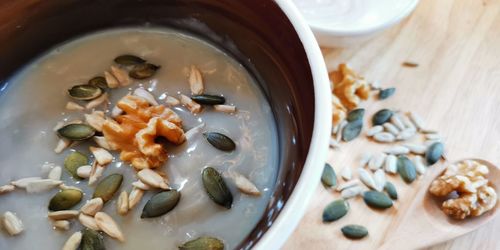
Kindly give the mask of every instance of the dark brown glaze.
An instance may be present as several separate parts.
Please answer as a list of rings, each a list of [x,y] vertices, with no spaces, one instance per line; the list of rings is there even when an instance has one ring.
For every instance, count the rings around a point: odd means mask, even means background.
[[[268,99],[273,110],[278,129],[280,150],[279,169],[274,192],[264,214],[259,222],[238,248],[243,249],[251,248],[268,229],[279,214],[293,190],[303,168],[311,140],[314,117],[314,92],[310,67],[303,47],[290,22],[274,1],[268,0],[216,0],[53,0],[15,0],[17,1],[0,1],[0,88],[19,69],[54,46],[87,33],[115,27],[132,26],[167,26],[189,32],[211,42],[237,59],[257,80]]]

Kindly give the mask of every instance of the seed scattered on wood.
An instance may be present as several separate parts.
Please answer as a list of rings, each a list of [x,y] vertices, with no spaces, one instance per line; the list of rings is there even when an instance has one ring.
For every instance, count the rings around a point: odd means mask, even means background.
[[[69,230],[70,226],[70,222],[67,220],[56,220],[58,221],[54,221],[52,224],[54,228],[55,229],[63,231],[65,231]]]
[[[334,170],[330,164],[326,163],[325,164],[321,178],[321,182],[322,182],[324,186],[328,188],[336,186],[337,182],[337,178]]]
[[[330,222],[335,221],[341,218],[346,215],[349,209],[349,205],[347,201],[343,199],[339,199],[328,204],[323,211],[323,215],[322,216],[323,222]]]
[[[111,237],[120,241],[123,242],[125,241],[124,235],[116,223],[110,216],[103,212],[99,212],[95,215],[95,219],[100,230],[101,230]]]
[[[368,188],[376,190],[377,188],[377,187],[373,178],[369,172],[362,168],[359,168],[358,171],[359,177],[360,179]]]
[[[391,199],[396,200],[398,199],[398,196],[396,188],[391,182],[387,181],[384,186],[384,190],[386,191],[388,195]]]
[[[396,126],[391,123],[384,123],[383,126],[387,132],[389,132],[396,136],[400,133],[400,131]]]
[[[342,120],[339,124],[339,130],[337,134],[336,135],[336,141],[339,142],[341,141],[342,137],[342,132],[344,128],[348,123],[346,120]]]
[[[419,155],[418,155],[414,157],[413,160],[415,167],[416,170],[419,175],[421,175],[425,174],[426,168],[423,162],[423,158]]]
[[[77,210],[59,210],[61,211],[49,212],[48,214],[48,218],[49,218],[56,221],[59,220],[65,220],[72,219],[77,217],[79,213]]]
[[[382,152],[375,154],[370,160],[368,163],[369,170],[370,169],[374,171],[382,167],[383,164],[387,155],[384,153],[380,153]]]
[[[62,168],[60,166],[56,166],[54,167],[50,170],[50,171],[48,175],[48,178],[54,180],[60,180],[61,178],[62,172]]]
[[[419,144],[404,144],[405,147],[409,149],[411,153],[416,154],[425,154],[427,147],[425,145]]]
[[[373,178],[375,182],[375,186],[377,191],[382,191],[384,188],[386,181],[385,174],[383,169],[379,169],[374,173]]]
[[[6,185],[0,186],[0,195],[3,194],[5,194],[11,192],[15,190],[15,186],[10,184],[8,184]]]
[[[146,168],[147,169],[143,169],[137,173],[138,178],[144,183],[152,187],[156,188],[167,189],[169,188],[167,184],[164,180],[161,175],[154,171]]]
[[[181,104],[185,106],[191,113],[196,114],[201,112],[201,105],[192,100],[191,98],[185,95],[181,94],[179,95]]]
[[[148,91],[142,88],[138,88],[134,90],[133,95],[140,97],[147,101],[150,104],[154,106],[160,105],[159,104],[156,100],[154,96]]]
[[[214,110],[221,112],[222,112],[226,113],[231,114],[236,112],[236,107],[232,105],[214,105]]]
[[[129,210],[130,210],[136,206],[141,200],[143,196],[144,192],[144,190],[140,189],[134,187],[130,193],[129,198]]]
[[[394,146],[384,151],[384,152],[388,154],[399,155],[403,154],[407,154],[411,151],[406,147],[397,145],[398,146]]]
[[[87,201],[86,204],[81,207],[80,210],[82,213],[91,216],[93,216],[98,212],[102,210],[104,203],[102,199],[103,198],[98,197]]]
[[[224,249],[224,245],[222,241],[216,238],[210,237],[202,237],[183,243],[182,245],[178,246],[179,250],[222,250]]]
[[[384,100],[388,98],[394,94],[396,90],[396,88],[392,87],[391,88],[381,89],[379,92],[379,96],[378,94],[379,100]]]
[[[74,102],[70,101],[68,102],[67,102],[65,107],[67,110],[74,111],[80,111],[84,110],[84,107]]]
[[[426,141],[427,140],[441,140],[441,136],[439,134],[435,133],[429,133],[425,134]]]
[[[62,250],[77,250],[81,242],[82,237],[82,233],[80,232],[76,232],[72,234],[65,243],[62,248]]]
[[[363,125],[362,121],[358,120],[359,121],[348,122],[348,124],[342,128],[342,140],[346,141],[347,142],[352,140],[358,137],[361,132]]]
[[[397,173],[397,157],[393,155],[388,155],[385,160],[385,163],[384,168],[387,173],[393,174]]]
[[[395,125],[398,129],[402,131],[403,130],[406,128],[400,117],[401,117],[399,113],[395,113],[391,116],[390,121],[391,123]]]
[[[40,180],[35,180],[31,182],[30,181],[26,187],[27,194],[28,193],[38,193],[48,191],[62,184],[62,181],[58,180],[48,179],[42,179]]]
[[[85,107],[85,109],[90,110],[99,106],[104,103],[108,101],[108,95],[107,93],[103,93],[102,95],[95,99],[89,102]]]
[[[398,172],[404,181],[409,184],[413,182],[416,178],[416,170],[415,166],[411,160],[410,160],[405,156],[399,156],[398,159],[397,164]]]
[[[8,211],[3,214],[3,215],[1,219],[2,225],[9,235],[14,236],[20,234],[24,229],[24,227],[22,221],[13,213],[9,211]]]
[[[346,166],[341,170],[341,174],[340,172],[342,178],[346,181],[348,181],[352,179],[352,171],[350,166]]]
[[[203,80],[201,72],[194,66],[194,65],[190,67],[190,70],[188,80],[190,86],[191,94],[196,95],[204,94],[203,93],[204,91]]]
[[[91,171],[92,167],[89,165],[85,165],[77,168],[77,173],[78,177],[85,179],[89,178],[90,176]]]
[[[390,142],[394,142],[396,138],[395,137],[393,134],[386,132],[382,132],[375,134],[373,137],[374,140],[378,142],[382,142],[385,143]]]
[[[341,191],[341,197],[345,199],[347,199],[355,197],[359,195],[363,192],[363,188],[359,186],[352,186],[354,187],[347,188]]]
[[[429,165],[432,165],[436,163],[441,157],[443,153],[444,149],[444,145],[440,142],[436,142],[432,144],[431,144],[427,150],[425,156],[426,160]]]
[[[396,140],[402,141],[407,140],[411,138],[416,134],[416,130],[413,128],[407,128],[402,131],[396,136]]]
[[[348,188],[352,188],[351,187],[359,185],[360,183],[359,179],[355,179],[351,180],[347,182],[341,184],[337,186],[336,190],[339,191],[341,191]]]
[[[366,237],[368,234],[368,230],[364,227],[360,225],[354,225],[350,224],[352,225],[347,225],[341,228],[341,230],[344,236],[350,239],[360,239]]]
[[[234,180],[236,187],[242,192],[246,194],[255,196],[259,196],[261,193],[254,183],[241,174],[236,172],[232,172],[231,175]],[[322,176],[322,180],[323,182],[323,178]],[[336,178],[335,181],[336,183]]]
[[[362,168],[364,167],[369,163],[373,156],[370,152],[366,152],[362,154],[359,162],[359,167]]]
[[[350,122],[362,122],[365,113],[365,109],[361,108],[356,108],[358,109],[351,110],[348,114],[346,118],[347,121]]]
[[[366,191],[363,195],[364,200],[367,205],[374,208],[385,209],[392,207],[393,203],[391,199],[388,196],[381,192],[377,191]]]
[[[122,87],[130,85],[132,82],[132,81],[129,76],[129,75],[125,70],[115,66],[111,66],[111,72],[115,78],[116,78],[119,83],[120,86]]]
[[[380,125],[377,125],[367,130],[366,135],[370,137],[374,135],[383,131],[384,129],[384,127]]]
[[[403,123],[407,129],[409,128],[414,130],[416,131],[417,129],[413,122],[410,119],[407,115],[401,115],[400,117]]]
[[[116,88],[120,86],[120,84],[116,78],[116,77],[112,75],[112,74],[107,71],[104,72],[105,78],[105,79],[109,88]]]
[[[408,114],[411,120],[417,128],[418,130],[422,130],[425,126],[424,120],[417,114],[414,112],[409,112],[409,114]]]
[[[394,113],[390,110],[386,109],[382,109],[375,113],[372,119],[373,124],[374,126],[379,125],[381,125],[389,121],[391,118],[393,114]]]
[[[402,63],[402,66],[407,67],[414,68],[419,66],[419,64],[414,62],[406,61]]]
[[[18,188],[26,188],[28,184],[34,181],[42,180],[41,179],[41,177],[25,177],[27,178],[22,178],[15,181],[13,181],[10,183]]]

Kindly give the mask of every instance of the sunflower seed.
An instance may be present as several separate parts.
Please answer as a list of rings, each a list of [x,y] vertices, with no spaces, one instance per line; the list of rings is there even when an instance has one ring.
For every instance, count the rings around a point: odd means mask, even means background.
[[[15,181],[10,182],[12,183],[11,184],[18,188],[23,188],[25,189],[28,185],[30,183],[34,181],[42,180],[41,179],[41,177],[28,177],[26,178],[19,179]]]
[[[233,151],[236,147],[236,145],[232,139],[225,135],[217,132],[207,132],[203,133],[203,135],[210,144],[216,148],[223,151]]]
[[[375,208],[384,209],[391,207],[393,204],[392,200],[386,195],[384,193],[377,191],[367,191],[363,193],[363,198],[366,204],[371,207]]]
[[[326,162],[322,173],[321,180],[324,186],[328,188],[336,186],[337,182],[337,180],[335,172],[331,165],[327,163]]]
[[[121,185],[123,180],[123,175],[119,174],[111,174],[102,180],[96,187],[92,198],[96,198],[100,197],[103,201],[105,203],[110,200],[111,200],[114,195],[117,191]]]
[[[393,114],[394,113],[390,110],[386,109],[382,109],[375,113],[372,119],[373,124],[374,126],[379,125],[381,125],[389,121]]]
[[[385,160],[385,163],[384,168],[387,173],[394,174],[397,172],[397,157],[393,155],[388,155]]]
[[[241,174],[233,171],[231,174],[231,176],[234,180],[236,187],[242,192],[246,194],[255,196],[259,196],[261,193],[257,187],[251,181]],[[323,176],[322,179],[323,181]]]
[[[349,205],[347,201],[343,199],[339,199],[328,204],[323,211],[323,213],[322,218],[323,222],[330,222],[335,221],[341,218],[346,215],[349,209]]]
[[[73,151],[75,152],[72,152],[65,158],[64,163],[64,167],[73,177],[74,178],[79,179],[79,177],[77,173],[78,168],[80,167],[88,164],[88,160],[87,156],[77,151]]]
[[[4,228],[8,233],[9,235],[14,236],[21,233],[24,229],[22,221],[13,213],[9,211],[8,211],[3,214],[3,215],[1,219],[2,224]]]
[[[86,215],[93,216],[103,208],[104,202],[101,197],[97,197],[87,201],[85,205],[83,205],[80,209],[81,212]]]
[[[65,231],[69,230],[70,226],[70,222],[67,220],[56,220],[58,221],[54,221],[52,224],[54,228],[55,229],[63,231]]]
[[[70,186],[66,185],[63,183],[58,187],[62,190],[72,189],[75,190],[79,191],[83,193],[83,191],[79,188],[75,186]]]
[[[345,182],[337,186],[336,190],[339,191],[359,185],[360,181],[358,179],[355,179],[351,180],[347,182]]]
[[[426,141],[427,140],[441,140],[441,136],[439,134],[433,133],[427,133],[429,134],[425,134]]]
[[[90,85],[84,84],[86,85],[78,85],[71,87],[73,88],[68,89],[68,92],[69,96],[77,100],[91,100],[95,99],[103,94],[103,90],[98,87]]]
[[[373,137],[374,140],[378,142],[394,142],[396,138],[395,137],[393,134],[386,132],[382,132],[375,134]]]
[[[99,228],[100,229],[104,232],[111,237],[120,241],[123,242],[125,241],[124,235],[116,223],[110,216],[103,212],[99,212],[95,215],[95,219]]]
[[[72,142],[69,140],[62,138],[60,138],[55,148],[54,147],[54,152],[58,154],[60,153],[70,146]]]
[[[343,127],[342,132],[342,140],[346,141],[347,142],[352,140],[358,137],[361,132],[363,125],[362,121],[354,121],[352,122],[348,122],[346,126]]]
[[[416,172],[420,175],[421,175],[425,174],[426,168],[423,162],[423,158],[419,155],[418,155],[413,158],[413,162],[415,166]]]
[[[382,167],[382,166],[387,155],[384,153],[377,153],[372,157],[368,163],[368,168],[374,171]]]
[[[6,185],[0,186],[0,195],[3,194],[5,194],[11,192],[15,190],[15,186],[10,184],[8,184]]]
[[[130,66],[142,64],[146,62],[145,60],[137,56],[128,54],[124,54],[126,55],[121,55],[115,58],[114,61],[116,63],[125,66]]]
[[[100,229],[95,218],[91,216],[81,213],[80,213],[78,217],[79,222],[85,227],[96,231]]]
[[[226,100],[225,99],[223,96],[211,95],[202,94],[200,95],[194,95],[190,98],[194,101],[200,104],[205,105],[219,105],[224,104]]]
[[[373,177],[375,184],[376,190],[378,191],[382,191],[385,185],[386,181],[384,170],[380,169],[379,169],[374,173]]]
[[[190,86],[191,94],[196,95],[204,94],[203,93],[204,91],[203,80],[201,73],[195,66],[191,66],[190,69],[188,80]]]
[[[119,196],[116,205],[117,203],[117,213],[122,216],[127,214],[129,209],[128,200],[128,194],[126,191],[122,191]]]
[[[411,161],[405,156],[399,156],[398,158],[397,165],[398,171],[400,175],[406,183],[410,184],[411,183],[416,179],[416,170],[415,166],[412,161]]]
[[[347,188],[341,191],[341,197],[345,199],[353,198],[353,197],[357,196],[363,192],[363,188],[359,186],[352,186],[354,187]]]
[[[438,134],[438,131],[434,130],[424,129],[422,129],[418,131],[421,133],[424,134]]]
[[[105,78],[101,76],[97,76],[92,78],[88,81],[88,85],[90,85],[98,87],[102,89],[106,89],[108,86]]]
[[[135,207],[141,200],[143,196],[144,192],[143,190],[139,189],[134,187],[130,193],[129,198],[129,203],[128,201],[129,207],[129,209],[131,209]]]
[[[189,97],[185,95],[181,94],[179,95],[181,104],[185,106],[191,113],[196,114],[201,112],[201,105],[195,102]]]
[[[159,104],[156,100],[154,96],[148,91],[142,88],[138,88],[134,90],[133,95],[140,97],[147,101],[150,104],[154,106],[160,105]]]
[[[77,168],[77,176],[83,179],[86,179],[90,177],[91,170],[91,166],[89,165],[85,165]]]
[[[413,112],[409,112],[409,114],[408,114],[411,120],[417,128],[418,130],[422,130],[424,127],[425,126],[424,121],[419,115]]]
[[[102,95],[95,99],[89,102],[85,107],[85,109],[90,110],[97,107],[102,104],[108,101],[108,95],[107,93],[103,93]]]
[[[156,71],[160,69],[160,66],[149,63],[144,63],[146,64],[135,65],[131,70],[129,73],[129,76],[135,79],[139,79],[139,80],[148,78],[153,76],[156,72]]]
[[[90,152],[91,151],[99,165],[103,166],[108,164],[112,162],[113,158],[113,156],[106,150],[105,149],[91,146],[89,148]]]
[[[97,182],[104,172],[105,168],[97,163],[95,160],[92,166],[89,178],[88,185],[91,186]]]
[[[98,146],[107,150],[115,150],[108,142],[106,138],[103,136],[94,136],[93,138],[96,143]]]
[[[74,102],[70,101],[68,102],[67,102],[65,107],[67,110],[74,111],[80,111],[84,110],[84,107]]]
[[[334,149],[339,148],[340,148],[340,146],[339,142],[332,138],[330,138],[329,142],[329,146]]]
[[[344,236],[350,239],[360,239],[366,237],[368,234],[368,230],[364,227],[360,225],[356,225],[350,224],[352,225],[347,225],[341,228],[341,230]]]
[[[39,180],[35,180],[27,184],[26,189],[27,193],[37,193],[44,192],[59,186],[59,185],[63,182],[59,180],[47,179],[43,179]]]
[[[168,189],[168,187],[167,183],[165,183],[164,179],[156,172],[150,169],[143,169],[137,173],[138,178],[144,183],[150,186],[155,188]]]
[[[110,88],[116,88],[120,86],[120,84],[116,78],[116,77],[112,75],[112,74],[107,71],[104,72],[106,83],[107,81],[107,86]]]
[[[355,122],[357,121],[362,122],[365,113],[365,109],[361,108],[356,108],[358,109],[351,110],[348,114],[346,118],[347,121],[350,122]]]
[[[407,154],[411,151],[406,147],[397,145],[398,146],[394,146],[384,151],[384,152],[388,154],[399,155],[403,154]]]
[[[167,191],[163,191],[154,195],[146,204],[143,209],[141,216],[141,218],[152,218],[164,215],[170,211],[175,208],[179,201],[181,196],[180,192],[173,190],[169,190]]]
[[[179,250],[222,250],[224,249],[224,245],[222,241],[216,238],[210,237],[199,237],[199,238],[186,242],[179,246],[178,245]]]
[[[414,136],[416,134],[416,130],[413,128],[407,128],[402,131],[396,136],[396,140],[402,141],[407,140]]]
[[[411,153],[416,154],[425,154],[427,147],[425,145],[419,144],[404,144],[404,148],[405,147],[409,149]]]
[[[116,78],[119,83],[120,86],[122,87],[130,85],[132,82],[132,81],[126,71],[120,68],[113,66],[111,66],[111,72],[115,78]]]
[[[96,130],[97,131],[102,132],[102,127],[106,120],[102,111],[95,111],[90,114],[84,114],[85,119],[86,123]]]
[[[335,138],[337,142],[340,142],[342,138],[342,132],[344,128],[348,123],[346,120],[342,120],[339,124],[338,127],[338,131],[336,135],[336,138]]]
[[[401,120],[407,129],[409,128],[415,130],[416,132],[417,128],[416,127],[411,120],[407,115],[402,115],[400,116]]]
[[[211,200],[212,200],[217,204],[229,209],[232,207],[233,197],[225,182],[222,177],[218,171],[211,167],[206,167],[202,173],[202,178],[203,184],[207,193]]]
[[[431,144],[427,150],[425,156],[426,160],[429,165],[432,165],[438,161],[441,157],[443,153],[444,149],[444,145],[440,142],[434,142],[436,143]]]
[[[48,175],[48,179],[57,180],[55,181],[60,180],[62,173],[62,168],[60,166],[57,166],[53,167],[50,171]]]
[[[373,136],[378,133],[382,132],[384,129],[384,127],[380,125],[377,125],[367,130],[366,135],[370,137]]]
[[[399,133],[400,132],[398,128],[391,123],[384,123],[383,126],[387,132],[389,132],[394,135],[397,136]]]
[[[132,186],[140,189],[143,190],[148,191],[146,190],[151,190],[154,188],[146,184],[139,180],[134,182],[133,181]]]
[[[59,210],[61,211],[49,212],[48,214],[48,218],[49,218],[56,221],[61,220],[65,220],[72,219],[77,217],[79,213],[77,210]]]
[[[341,176],[344,180],[348,181],[352,179],[352,171],[350,166],[345,166],[341,171]]]
[[[359,163],[359,167],[362,168],[364,167],[369,163],[373,156],[371,153],[367,152],[366,152],[364,153],[363,153],[360,159]]]
[[[379,100],[383,100],[388,98],[394,94],[396,90],[394,87],[390,87],[392,88],[388,88],[380,90],[379,93],[378,98],[379,96]]]
[[[58,130],[57,131],[58,135],[66,139],[75,141],[84,140],[85,140],[91,137],[95,134],[95,130],[91,126],[84,124],[68,124]]]
[[[395,113],[391,116],[390,121],[390,122],[396,126],[399,130],[404,130],[405,128],[405,126],[402,121],[400,117],[400,115],[399,113]]]
[[[65,243],[62,248],[62,250],[77,250],[81,242],[82,237],[82,233],[80,232],[76,232],[72,234]]]
[[[358,170],[358,174],[361,181],[369,188],[373,189],[377,189],[377,187],[373,178],[369,172],[362,168],[359,168]]]

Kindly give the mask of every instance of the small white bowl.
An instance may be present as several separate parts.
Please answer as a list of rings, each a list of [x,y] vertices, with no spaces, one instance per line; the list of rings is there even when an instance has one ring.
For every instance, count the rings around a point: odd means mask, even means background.
[[[310,26],[316,38],[321,46],[328,47],[347,47],[359,44],[372,38],[386,29],[398,23],[415,9],[420,0],[293,0]]]

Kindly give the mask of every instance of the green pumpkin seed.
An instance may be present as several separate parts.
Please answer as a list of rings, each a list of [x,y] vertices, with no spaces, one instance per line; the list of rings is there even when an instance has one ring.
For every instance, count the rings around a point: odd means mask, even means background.
[[[105,250],[104,239],[103,235],[96,231],[88,228],[86,228],[82,230],[82,238],[79,249],[84,250]]]
[[[346,119],[348,122],[361,121],[362,121],[365,113],[365,109],[361,108],[357,108],[359,109],[355,109],[349,112]]]
[[[347,225],[341,228],[341,230],[344,236],[351,239],[359,239],[363,238],[368,235],[368,231],[364,226],[351,224],[352,225]]]
[[[141,64],[134,66],[130,72],[129,71],[129,76],[135,79],[145,79],[150,77],[154,75],[156,71],[161,67],[153,64],[147,63],[145,64]]]
[[[121,185],[123,180],[123,175],[119,174],[111,174],[105,178],[97,185],[92,198],[96,198],[100,197],[105,202],[109,201],[117,191]]]
[[[330,222],[335,221],[346,215],[349,209],[349,205],[347,201],[343,199],[339,199],[339,200],[334,201],[327,205],[324,210],[322,216],[323,222]]]
[[[231,151],[235,149],[236,145],[232,139],[225,135],[217,132],[205,132],[203,134],[206,139],[211,145],[220,150],[225,151]]]
[[[68,93],[73,99],[80,100],[90,100],[94,99],[98,97],[103,93],[102,89],[96,86],[85,84],[83,85],[78,85],[71,87],[73,88],[68,89]]]
[[[379,94],[378,96],[380,100],[383,100],[388,98],[394,94],[396,90],[394,87],[390,87],[392,88],[388,88],[380,90]]]
[[[332,187],[336,186],[337,182],[337,179],[336,174],[334,170],[330,164],[326,163],[322,174],[321,181],[325,187]]]
[[[396,188],[391,182],[387,181],[384,187],[385,190],[391,199],[396,200],[398,199],[398,194]]]
[[[64,162],[64,166],[67,171],[76,179],[81,179],[77,174],[77,169],[82,166],[87,165],[88,165],[88,160],[87,156],[77,151],[73,151],[75,152],[71,152],[65,159]]]
[[[179,246],[178,245],[179,250],[222,250],[224,249],[224,245],[222,241],[216,238],[212,237],[199,237],[199,238],[187,242]]]
[[[212,200],[216,203],[228,209],[232,207],[233,197],[226,184],[222,177],[218,171],[211,167],[206,167],[202,173],[202,178],[203,184],[207,193]]]
[[[69,124],[57,130],[58,135],[64,138],[75,141],[79,141],[88,139],[95,135],[95,129],[88,125],[84,124]]]
[[[444,146],[442,143],[438,142],[436,142],[429,146],[429,147],[427,150],[425,155],[427,163],[430,165],[432,165],[436,163],[440,159],[442,155],[444,150]]]
[[[105,78],[101,76],[96,76],[89,80],[88,83],[89,85],[98,87],[102,89],[104,89],[108,87],[107,82]]]
[[[167,190],[169,191],[164,191],[154,195],[146,204],[143,209],[141,216],[141,218],[151,218],[160,216],[165,214],[175,208],[179,201],[181,196],[180,192],[173,190]]]
[[[205,95],[196,95],[191,97],[191,99],[200,104],[209,105],[215,105],[224,104],[226,100],[225,99],[223,96],[211,95],[207,95],[203,94]]]
[[[115,62],[118,64],[125,66],[130,66],[143,64],[147,61],[137,56],[126,54],[125,55],[121,55],[115,58],[114,61]]]
[[[413,162],[410,160],[405,156],[399,156],[398,159],[397,164],[397,168],[398,172],[403,179],[406,183],[412,183],[416,178],[416,168]]]
[[[386,109],[382,109],[375,113],[372,119],[373,124],[374,126],[379,125],[381,125],[389,121],[393,114],[394,113],[390,110]]]
[[[342,139],[347,142],[352,140],[359,136],[363,127],[362,120],[356,120],[358,121],[349,122],[342,130]]]
[[[366,204],[371,207],[375,208],[386,209],[392,206],[393,204],[392,200],[386,195],[384,193],[376,191],[367,191],[363,194],[363,198]]]
[[[49,210],[54,211],[67,210],[78,204],[81,200],[83,196],[82,192],[78,190],[74,189],[68,189],[58,192],[50,201],[49,206]]]

